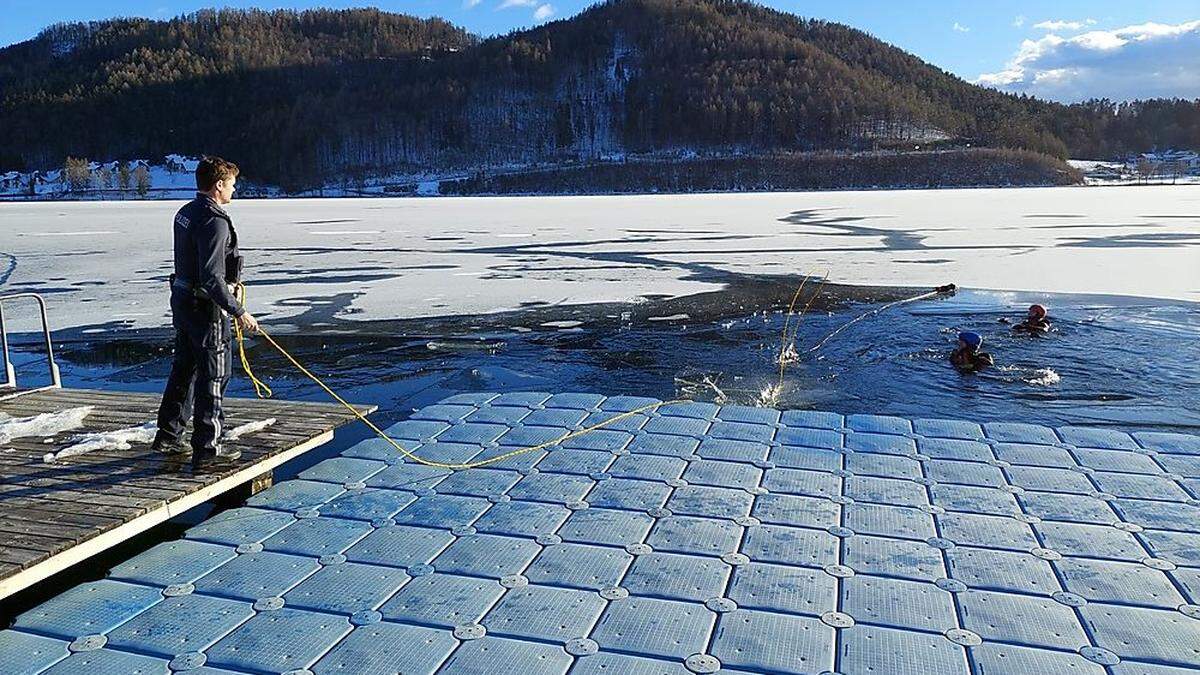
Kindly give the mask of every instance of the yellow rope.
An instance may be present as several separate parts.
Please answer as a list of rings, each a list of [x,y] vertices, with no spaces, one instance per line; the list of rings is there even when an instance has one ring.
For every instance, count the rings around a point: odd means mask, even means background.
[[[639,414],[667,405],[688,402],[681,399],[653,403],[617,415],[597,424],[575,431],[566,433],[557,439],[532,446],[521,448],[490,458],[473,462],[455,463],[445,463],[423,458],[402,446],[328,386],[323,380],[304,366],[260,326],[258,333],[302,373],[319,386],[336,401],[352,413],[381,438],[385,440],[408,459],[427,466],[452,470],[470,469],[497,463],[519,455],[549,448]],[[244,346],[245,336],[239,328],[236,332],[243,367],[252,381],[256,383],[256,394],[261,398],[265,398],[258,388],[260,383],[250,369]],[[262,384],[269,397],[271,390]]]
[[[793,333],[789,339],[788,330],[792,311],[808,279],[807,276],[803,279],[793,298],[788,310],[788,315],[785,321],[781,338],[779,378],[776,389],[777,395],[782,392],[786,366],[784,354],[787,345],[794,342],[798,334],[800,322],[819,294],[828,280],[829,274],[828,270],[821,280],[816,290],[810,297],[798,315]]]
[[[239,355],[242,367],[255,389],[256,396],[259,398],[271,398],[273,395],[273,391],[267,384],[256,377],[251,368],[245,349],[243,332],[239,324],[235,321],[233,322],[238,345]],[[237,295],[240,302],[244,305],[245,301],[245,288],[243,284],[238,284],[237,289]]]

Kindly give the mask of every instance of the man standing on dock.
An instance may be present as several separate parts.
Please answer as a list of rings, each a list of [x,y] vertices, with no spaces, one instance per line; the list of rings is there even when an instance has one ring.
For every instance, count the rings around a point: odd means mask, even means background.
[[[256,332],[259,324],[238,299],[235,290],[241,279],[242,258],[238,250],[237,234],[229,214],[222,207],[231,202],[239,169],[235,164],[214,156],[201,159],[195,171],[198,194],[177,212],[173,222],[174,246],[174,273],[170,276],[172,321],[175,332],[173,364],[160,407],[154,449],[167,452],[187,452],[182,439],[188,416],[194,417],[191,444],[193,469],[203,469],[223,459],[232,461],[240,457],[240,451],[228,451],[220,446],[224,417],[222,401],[232,370],[231,329],[230,316],[247,332]]]

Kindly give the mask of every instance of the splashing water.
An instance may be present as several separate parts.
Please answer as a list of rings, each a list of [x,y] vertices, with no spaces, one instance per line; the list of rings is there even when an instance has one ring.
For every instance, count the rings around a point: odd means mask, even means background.
[[[1061,377],[1052,368],[1038,368],[1034,372],[1035,377],[1028,378],[1024,381],[1032,385],[1039,386],[1048,386],[1057,384],[1061,381]]]

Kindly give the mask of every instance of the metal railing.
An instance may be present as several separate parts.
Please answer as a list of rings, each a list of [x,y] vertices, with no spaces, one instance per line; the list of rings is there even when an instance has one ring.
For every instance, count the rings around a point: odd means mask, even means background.
[[[0,347],[5,373],[5,379],[0,385],[0,390],[7,389],[17,392],[0,396],[1,400],[36,391],[61,388],[61,378],[59,368],[55,362],[45,300],[39,295],[35,293],[14,293],[0,296]],[[17,391],[17,380],[14,366],[10,358],[10,352],[7,327],[4,312],[4,304],[11,300],[31,299],[38,303],[51,382],[48,386],[22,391]]]

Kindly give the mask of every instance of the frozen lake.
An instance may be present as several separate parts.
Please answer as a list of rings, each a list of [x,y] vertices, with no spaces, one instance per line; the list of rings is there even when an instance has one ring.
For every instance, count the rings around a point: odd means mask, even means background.
[[[252,311],[275,322],[318,325],[331,319],[395,319],[475,314],[556,304],[629,301],[719,289],[738,274],[825,275],[835,283],[926,286],[950,282],[973,288],[1051,292],[1114,294],[1194,301],[1200,299],[1200,186],[1166,186],[630,196],[236,201],[230,206],[246,255]],[[171,218],[180,202],[83,202],[79,203],[0,203],[0,281],[4,290],[30,290],[48,294],[54,328],[156,328],[169,324],[165,278],[171,268]]]

